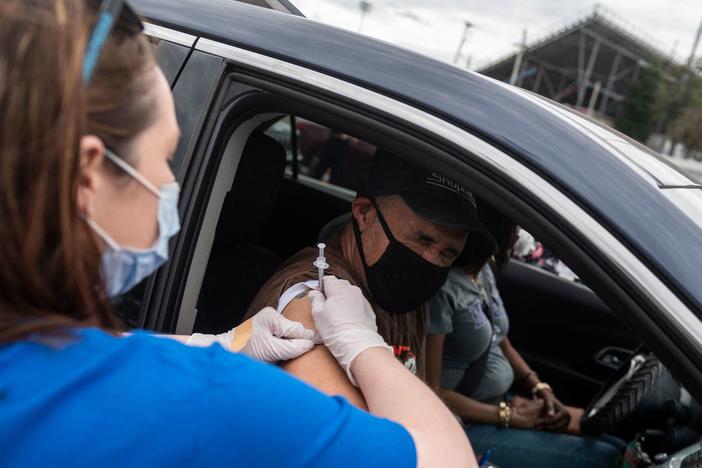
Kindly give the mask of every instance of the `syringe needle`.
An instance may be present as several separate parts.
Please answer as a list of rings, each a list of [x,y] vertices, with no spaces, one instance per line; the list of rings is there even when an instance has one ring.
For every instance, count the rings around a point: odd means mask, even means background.
[[[313,264],[318,270],[318,287],[320,291],[324,294],[324,286],[323,279],[325,270],[330,266],[326,262],[324,254],[324,250],[326,246],[323,242],[318,244],[319,252],[318,256]]]

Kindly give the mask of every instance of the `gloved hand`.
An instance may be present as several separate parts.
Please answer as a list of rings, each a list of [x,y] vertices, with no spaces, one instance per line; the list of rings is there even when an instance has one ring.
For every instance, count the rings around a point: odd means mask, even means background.
[[[224,349],[229,350],[234,338],[236,327],[224,333],[215,335],[213,334],[206,334],[194,333],[185,341],[185,345],[199,347],[208,347],[215,343],[219,343]]]
[[[301,323],[289,320],[270,307],[266,307],[259,312],[252,318],[252,332],[251,336],[240,352],[260,361],[269,362],[278,362],[293,359],[311,350],[315,344],[321,344],[321,339],[313,330],[305,329]],[[205,334],[193,334],[186,343],[192,346],[209,346],[215,343],[219,343],[226,349],[232,351],[231,347],[236,331],[236,327],[228,332],[217,335]]]
[[[267,362],[277,362],[293,359],[311,350],[315,344],[321,344],[321,338],[312,330],[307,329],[300,323],[286,318],[271,307],[266,307],[256,314],[253,318],[252,334],[247,343],[240,351],[255,359]]]
[[[392,353],[392,349],[377,332],[376,318],[372,308],[358,287],[351,285],[348,281],[338,279],[332,276],[328,276],[323,279],[325,296],[319,291],[310,291],[309,296],[312,303],[312,316],[318,331],[325,345],[335,357],[353,384],[358,386],[351,370],[352,362],[360,353],[369,348],[377,347],[386,348]]]

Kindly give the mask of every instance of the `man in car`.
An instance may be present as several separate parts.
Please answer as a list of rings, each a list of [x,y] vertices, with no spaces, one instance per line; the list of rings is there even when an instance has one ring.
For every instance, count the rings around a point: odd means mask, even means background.
[[[366,187],[352,203],[351,214],[327,227],[322,235],[327,247],[325,254],[329,268],[326,273],[345,279],[361,288],[374,309],[379,332],[406,367],[423,379],[426,324],[424,303],[438,291],[445,281],[451,264],[461,251],[469,231],[486,231],[477,218],[475,199],[467,188],[440,174],[420,169],[383,150],[377,150]],[[310,300],[305,296],[308,290],[316,287],[317,269],[312,265],[319,253],[316,248],[306,248],[288,260],[262,288],[250,306],[247,318],[266,306],[276,307],[287,317],[313,328]],[[299,358],[282,364],[287,370],[320,389],[331,394],[342,394],[358,406],[366,406],[362,396],[324,346],[317,346],[314,350]]]

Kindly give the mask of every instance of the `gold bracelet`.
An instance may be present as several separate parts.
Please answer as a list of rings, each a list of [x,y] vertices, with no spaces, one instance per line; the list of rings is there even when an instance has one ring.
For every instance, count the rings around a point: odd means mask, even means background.
[[[498,412],[500,423],[499,425],[504,428],[508,428],[510,423],[512,412],[512,407],[503,401],[499,403]]]
[[[542,382],[537,383],[532,389],[532,394],[535,398],[539,392],[543,390],[546,390],[552,393],[553,393],[553,391],[551,387],[548,383]]]

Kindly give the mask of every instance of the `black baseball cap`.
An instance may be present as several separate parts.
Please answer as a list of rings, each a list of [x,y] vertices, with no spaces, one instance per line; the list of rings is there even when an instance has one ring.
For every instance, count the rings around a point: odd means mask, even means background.
[[[424,170],[385,150],[380,148],[376,152],[365,190],[361,191],[360,195],[369,197],[399,195],[414,212],[432,223],[453,228],[479,232],[491,239],[491,235],[479,220],[477,214],[477,206],[475,198],[468,188],[452,179],[437,172]]]

